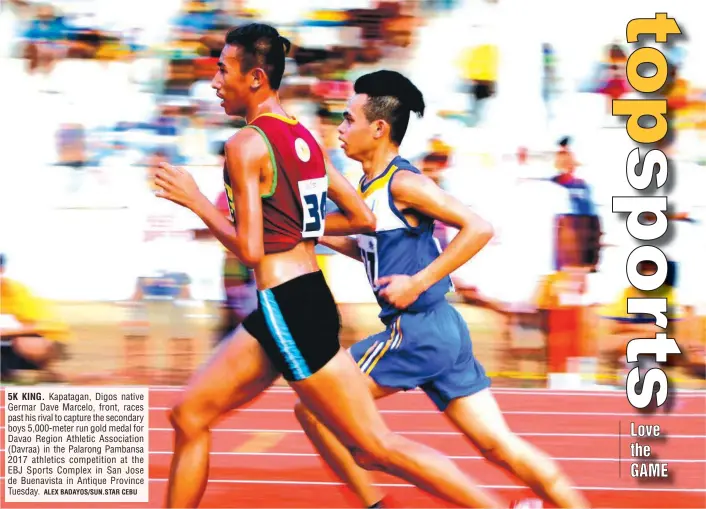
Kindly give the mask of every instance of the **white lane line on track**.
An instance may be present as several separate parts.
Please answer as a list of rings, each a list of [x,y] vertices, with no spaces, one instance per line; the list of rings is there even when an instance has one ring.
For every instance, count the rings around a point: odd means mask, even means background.
[[[208,484],[244,484],[279,485],[318,486],[344,486],[342,482],[328,481],[308,481],[286,480],[267,480],[245,479],[209,479]],[[706,488],[669,488],[620,487],[588,486],[575,486],[576,489],[587,491],[616,491],[639,492],[702,493],[706,493]],[[487,489],[528,489],[524,486],[512,485],[479,485],[480,488]],[[375,483],[374,486],[392,488],[416,488],[408,484],[398,483]],[[168,479],[160,478],[150,478],[150,482],[161,483],[169,482]],[[0,477],[0,480],[5,480],[5,477]]]
[[[565,396],[590,397],[615,397],[626,398],[625,391],[616,389],[594,390],[564,390],[509,388],[491,388],[494,394],[512,395]],[[185,386],[148,386],[126,385],[87,385],[85,386],[74,386],[77,388],[104,389],[108,390],[112,388],[147,388],[152,392],[184,392]],[[706,391],[697,389],[682,389],[673,391],[672,397],[701,398],[706,397]],[[296,395],[290,387],[279,386],[266,389],[264,393],[279,393]],[[423,391],[416,389],[409,391],[400,391],[399,395],[426,395]],[[6,390],[16,386],[2,386],[0,390],[0,394]],[[37,385],[31,387],[54,387]],[[59,384],[59,388],[67,387]],[[29,386],[21,386],[26,389]]]
[[[236,456],[272,457],[313,458],[319,458],[319,455],[315,453],[301,453],[265,452],[230,452],[221,451],[217,452],[210,452],[210,456]],[[553,460],[564,462],[618,462],[623,461],[619,458],[572,457],[552,457]],[[664,459],[660,458],[660,462],[670,463],[695,464],[706,463],[706,459]],[[474,455],[447,455],[447,457],[453,460],[461,460],[486,461],[486,457]],[[173,451],[150,451],[149,455],[173,455]],[[5,449],[0,449],[0,452],[5,452]]]
[[[551,411],[502,411],[502,415],[536,415],[559,416],[578,416],[629,417],[637,419],[644,419],[647,415],[636,413],[596,412],[573,412]],[[233,411],[235,416],[238,412],[253,413],[294,413],[292,408],[247,408]],[[383,414],[423,414],[444,416],[437,410],[388,410],[383,409],[378,411]],[[658,414],[654,417],[664,418],[669,417],[706,418],[706,413],[687,413],[683,414],[679,413],[669,414]],[[165,411],[170,410],[172,407],[150,407],[150,410]]]
[[[627,436],[626,434],[620,435],[616,433],[546,433],[518,432],[514,434],[521,437],[560,437],[583,438],[617,438],[620,436]],[[304,434],[303,429],[274,429],[252,428],[212,428],[211,433],[272,433],[297,434]],[[466,436],[461,433],[456,431],[413,431],[393,430],[396,434],[419,436]],[[665,432],[664,436],[669,439],[706,439],[706,435],[678,434],[666,434]],[[150,427],[148,431],[165,432],[173,433],[173,428],[154,428]],[[4,430],[5,426],[0,426],[0,430]]]
[[[250,428],[214,428],[211,432],[240,433],[280,433],[303,434],[303,429],[272,429]],[[578,438],[586,437],[595,438],[607,437],[612,438],[616,438],[621,435],[615,433],[515,433],[519,436],[573,437]],[[461,433],[456,431],[408,431],[392,430],[396,433],[406,435],[413,435],[432,436],[436,435],[445,436],[465,436]],[[669,435],[663,435],[669,439],[676,438],[692,439],[697,438],[706,438],[706,435],[683,435],[670,433]],[[172,432],[173,428],[150,428],[150,431],[165,431]]]
[[[695,493],[706,493],[706,488],[699,488],[695,489],[685,488],[647,488],[637,487],[638,488],[627,487],[576,486],[576,489],[588,491],[605,491],[654,492],[672,492]],[[236,484],[269,484],[300,485],[335,486],[344,486],[343,483],[332,481],[304,481],[282,480],[239,480],[209,480],[209,483]],[[524,486],[507,485],[478,485],[483,489],[528,489]],[[415,486],[401,483],[374,483],[374,486],[385,487],[416,488]],[[149,479],[153,482],[167,482],[167,479]]]
[[[496,394],[511,395],[521,395],[560,396],[619,397],[627,399],[626,395],[624,390],[577,390],[573,391],[569,390],[533,389],[514,388],[491,388],[492,392]],[[703,397],[706,395],[706,390],[690,389],[688,390],[678,390],[673,392],[671,397],[681,397],[685,396],[690,398]],[[164,386],[162,387],[149,387],[152,392],[181,392],[185,388],[181,386]],[[291,388],[287,387],[274,387],[266,390],[265,392],[272,393],[278,393],[295,394]],[[402,391],[396,394],[405,395],[426,395],[422,390],[417,389],[408,391]]]
[[[551,411],[502,411],[502,415],[535,415],[558,416],[575,416],[630,417],[636,419],[644,419],[651,416],[635,413],[595,412],[573,412]],[[293,408],[246,408],[232,411],[231,415],[236,415],[241,412],[246,413],[293,413]],[[383,409],[378,411],[383,414],[399,414],[403,415],[407,414],[442,415],[438,410],[416,410],[412,409],[408,410],[404,409],[388,410]],[[654,417],[663,418],[706,418],[706,413],[665,413],[661,414],[655,414]],[[150,406],[149,411],[169,411],[172,407],[162,406]],[[0,404],[0,410],[4,410],[6,407]]]

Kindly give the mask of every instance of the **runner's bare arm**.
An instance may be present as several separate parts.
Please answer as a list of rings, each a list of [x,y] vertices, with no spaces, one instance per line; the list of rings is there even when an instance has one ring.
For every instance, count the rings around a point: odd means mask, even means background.
[[[232,187],[235,215],[238,219],[237,227],[214,205],[204,197],[197,202],[194,211],[204,222],[218,240],[247,266],[251,268],[258,264],[264,255],[263,226],[260,187],[261,168],[270,164],[267,148],[261,136],[255,130],[243,129],[225,143],[226,164]]]
[[[350,237],[336,236],[329,237],[325,236],[320,238],[320,244],[321,244],[340,253],[358,261],[362,261],[359,248],[355,239]]]
[[[326,215],[325,230],[325,235],[332,235],[341,236],[359,233],[374,232],[376,223],[375,216],[354,188],[342,174],[330,164],[325,156],[327,163],[327,172],[329,179],[328,197],[337,204],[340,210]]]
[[[406,171],[396,174],[391,185],[391,191],[393,198],[401,211],[412,209],[460,230],[438,258],[424,269],[417,273],[414,278],[423,291],[454,271],[473,257],[490,241],[494,232],[490,224],[457,199],[444,191],[428,177]]]

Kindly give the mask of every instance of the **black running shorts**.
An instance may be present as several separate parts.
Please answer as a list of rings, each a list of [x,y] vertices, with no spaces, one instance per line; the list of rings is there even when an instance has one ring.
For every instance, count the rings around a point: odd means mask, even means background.
[[[257,339],[274,365],[283,375],[287,381],[299,381],[307,378],[318,371],[334,357],[340,348],[339,336],[340,326],[340,317],[332,294],[321,271],[317,271],[296,278],[273,288],[258,292],[258,308],[245,319],[242,326]]]

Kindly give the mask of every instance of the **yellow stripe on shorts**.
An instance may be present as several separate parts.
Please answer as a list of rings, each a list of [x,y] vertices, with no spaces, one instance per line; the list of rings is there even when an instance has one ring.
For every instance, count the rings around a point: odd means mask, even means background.
[[[401,316],[393,325],[389,339],[385,342],[384,346],[380,352],[371,360],[368,369],[364,369],[364,373],[369,375],[379,361],[396,341],[397,339],[396,331],[398,330],[398,326],[400,321]]]
[[[373,344],[365,353],[357,363],[360,368],[365,362],[367,358],[379,343],[377,341],[373,343]]]
[[[385,342],[384,348],[380,352],[374,359],[370,365],[366,371],[365,369],[365,374],[370,374],[376,365],[389,349],[391,345],[393,340],[390,339]]]
[[[393,342],[392,347],[392,348],[397,349],[401,344],[403,338],[403,334],[400,327],[401,323],[401,316],[399,316],[393,327],[393,332],[394,334],[394,329],[396,329],[396,337]]]

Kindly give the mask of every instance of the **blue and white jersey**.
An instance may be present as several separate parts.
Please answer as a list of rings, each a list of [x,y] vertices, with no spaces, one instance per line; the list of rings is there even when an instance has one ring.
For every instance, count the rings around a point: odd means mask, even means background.
[[[365,182],[365,177],[360,181],[359,192],[376,217],[377,224],[375,234],[361,234],[357,236],[358,244],[368,277],[381,309],[380,318],[385,322],[401,312],[379,296],[379,289],[375,285],[376,279],[390,275],[414,275],[432,263],[442,253],[438,242],[434,237],[434,219],[417,214],[419,226],[412,226],[394,204],[390,189],[393,178],[399,171],[421,172],[398,155],[381,175],[369,182]],[[451,281],[448,275],[427,290],[411,305],[404,311],[416,313],[426,310],[445,298],[446,293],[451,289]]]

